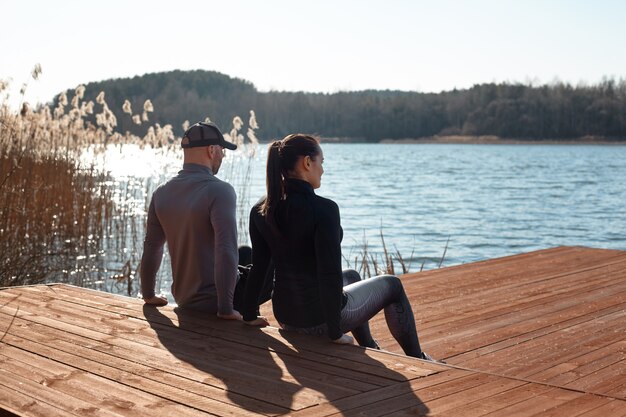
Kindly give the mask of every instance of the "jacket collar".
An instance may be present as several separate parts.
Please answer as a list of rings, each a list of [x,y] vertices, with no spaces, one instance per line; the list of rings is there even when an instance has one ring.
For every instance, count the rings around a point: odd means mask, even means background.
[[[285,181],[285,191],[287,194],[294,193],[311,194],[315,194],[313,188],[309,182],[303,180],[292,178],[286,178]]]
[[[213,176],[212,170],[208,167],[203,165],[192,163],[184,163],[183,166],[183,170],[180,172],[195,173],[209,174]]]

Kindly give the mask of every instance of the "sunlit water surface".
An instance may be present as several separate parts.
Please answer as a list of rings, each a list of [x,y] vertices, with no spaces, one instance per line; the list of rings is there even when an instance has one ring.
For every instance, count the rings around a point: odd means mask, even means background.
[[[345,144],[323,144],[325,159],[322,186],[316,193],[335,200],[340,207],[344,232],[343,249],[346,265],[354,266],[354,259],[361,256],[365,246],[379,259],[382,252],[381,229],[388,252],[399,253],[412,270],[436,268],[441,262],[446,266],[562,245],[578,245],[602,248],[626,249],[626,146],[566,145]],[[175,174],[182,165],[181,152],[163,152],[130,147],[110,148],[104,163],[115,183],[125,191],[119,194],[120,201],[133,206],[139,216],[145,215],[145,201],[154,186]],[[241,152],[228,153],[218,177],[232,183],[239,195],[239,217],[245,223],[250,206],[264,195],[266,146],[262,145],[252,158]],[[170,273],[167,258],[161,269],[161,287],[166,293],[169,289]],[[239,234],[242,242],[248,241],[243,224]]]

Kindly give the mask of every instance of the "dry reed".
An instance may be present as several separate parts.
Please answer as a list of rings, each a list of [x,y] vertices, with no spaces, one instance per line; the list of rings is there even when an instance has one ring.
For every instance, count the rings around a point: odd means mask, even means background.
[[[353,268],[364,278],[369,278],[378,275],[398,275],[410,273],[415,253],[415,243],[413,246],[411,253],[407,259],[403,256],[395,245],[393,253],[388,250],[383,230],[381,223],[378,236],[381,242],[382,252],[375,252],[371,250],[370,245],[364,231],[362,242],[356,246],[358,252],[352,258],[352,252],[347,256],[343,255],[344,261],[348,268]],[[442,255],[437,262],[437,268],[442,268],[448,248],[450,238],[448,238]],[[422,261],[419,272],[423,271],[426,261],[426,257]]]
[[[108,106],[103,91],[97,97],[95,103],[83,101],[85,87],[77,87],[72,97],[60,93],[55,107],[42,106],[32,109],[24,100],[27,84],[20,89],[22,103],[17,111],[11,108],[6,94],[0,105],[0,287],[48,282],[63,282],[131,295],[137,292],[136,274],[142,249],[146,209],[154,185],[151,179],[113,180],[95,161],[95,156],[104,154],[107,148],[131,144],[156,148],[169,152],[179,147],[171,125],[147,125],[144,137],[116,132],[117,119]],[[230,176],[240,194],[250,196],[246,186],[250,181],[251,169],[250,165],[257,141],[254,131],[259,127],[251,111],[248,152],[239,155],[247,164],[230,164],[238,168]],[[148,99],[143,105],[141,115],[133,114],[130,102],[126,101],[122,109],[137,125],[146,122],[154,108]],[[234,128],[228,136],[243,145],[243,138],[239,133],[244,124],[238,116],[233,122]],[[33,79],[39,78],[41,68],[38,64],[32,72]],[[8,82],[0,80],[0,94],[10,86]],[[84,155],[88,149],[94,160],[84,162]],[[245,228],[240,220],[240,231]]]

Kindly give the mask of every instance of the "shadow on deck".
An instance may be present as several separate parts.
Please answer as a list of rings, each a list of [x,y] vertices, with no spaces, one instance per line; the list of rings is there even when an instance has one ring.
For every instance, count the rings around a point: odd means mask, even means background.
[[[0,409],[20,415],[126,415],[355,415],[498,415],[623,416],[626,412],[625,340],[626,328],[626,252],[564,247],[403,276],[403,282],[412,301],[425,350],[437,357],[446,357],[449,365],[434,364],[390,352],[329,344],[326,340],[287,333],[272,327],[261,329],[196,315],[178,315],[171,307],[155,308],[146,306],[139,300],[63,285],[5,288],[0,291]],[[386,330],[382,315],[373,318],[373,333],[385,350],[400,351]]]

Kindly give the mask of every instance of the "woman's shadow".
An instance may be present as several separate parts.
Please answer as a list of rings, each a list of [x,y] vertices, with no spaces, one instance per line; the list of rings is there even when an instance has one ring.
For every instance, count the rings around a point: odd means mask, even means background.
[[[186,389],[207,397],[253,412],[265,414],[282,414],[321,404],[329,411],[336,410],[340,412],[354,409],[356,396],[367,398],[369,392],[394,384],[393,397],[402,397],[402,404],[414,405],[413,412],[417,415],[426,415],[429,411],[411,389],[407,378],[367,355],[365,349],[331,345],[321,338],[300,335],[271,328],[261,329],[238,322],[226,321],[200,313],[183,311],[175,309],[173,314],[165,314],[154,306],[144,305],[143,313],[161,343],[180,363],[170,363],[172,368],[167,371],[195,381],[186,385]],[[364,411],[364,416],[368,414],[366,404]],[[202,372],[195,372],[191,367]]]

